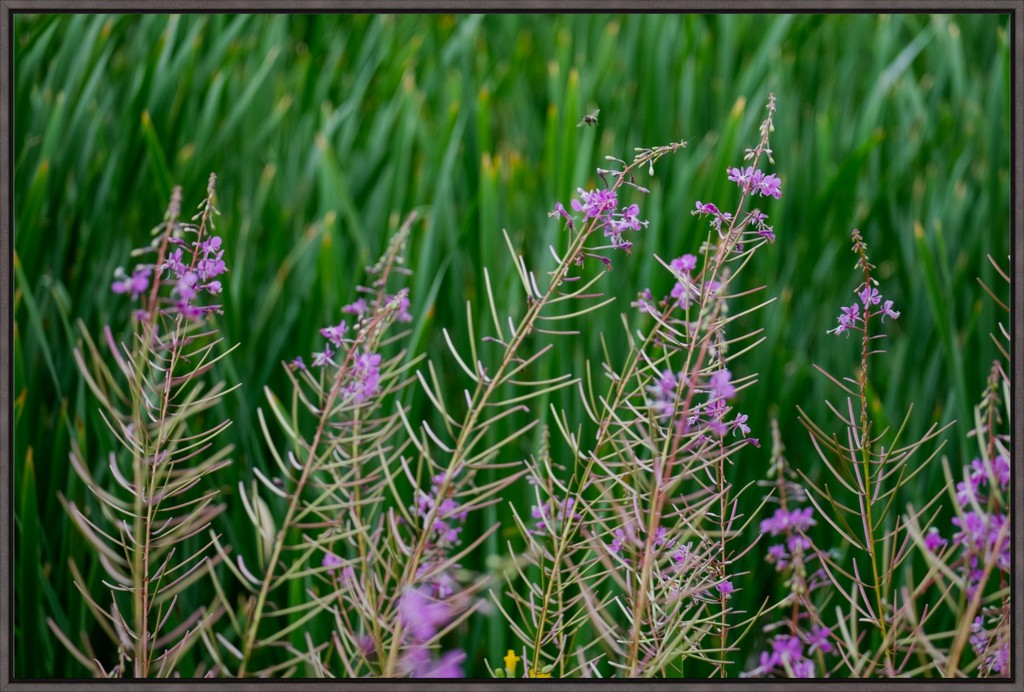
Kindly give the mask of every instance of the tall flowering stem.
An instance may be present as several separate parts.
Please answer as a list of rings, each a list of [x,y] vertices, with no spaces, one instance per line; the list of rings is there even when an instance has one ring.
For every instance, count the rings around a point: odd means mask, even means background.
[[[781,195],[779,180],[773,175],[764,176],[758,167],[763,155],[770,158],[769,137],[774,128],[775,96],[771,94],[767,106],[768,114],[760,128],[761,139],[755,148],[747,152],[748,168],[729,170],[729,179],[738,184],[741,194],[735,212],[730,215],[719,213],[713,205],[698,204],[696,213],[711,216],[713,226],[718,232],[727,220],[728,226],[710,258],[705,253],[705,264],[695,280],[700,287],[696,302],[699,307],[697,325],[708,325],[706,329],[687,332],[689,337],[683,349],[685,358],[683,372],[689,375],[680,379],[675,395],[682,400],[674,413],[688,417],[693,409],[695,393],[702,390],[701,380],[706,360],[713,351],[723,325],[718,322],[726,304],[722,284],[719,280],[723,266],[738,250],[742,252],[741,238],[749,223],[764,225],[761,213],[744,215],[744,206],[754,193],[777,198]],[[644,586],[650,582],[654,563],[656,537],[672,486],[665,480],[673,478],[673,468],[679,458],[680,448],[690,432],[681,422],[674,426],[663,453],[654,459],[654,480],[653,499],[648,510],[647,540],[645,546],[626,663],[628,675],[638,674],[642,661],[640,654],[641,630],[649,592]],[[718,437],[715,471],[715,495],[718,500],[719,542],[719,559],[722,580],[717,588],[721,613],[719,637],[722,660],[720,675],[725,676],[725,657],[727,649],[727,601],[733,587],[724,574],[729,558],[727,543],[731,529],[729,491],[726,470],[727,454],[723,437],[720,433]],[[709,379],[713,400],[722,403],[734,393],[730,371],[723,368],[714,372]],[[681,304],[686,301],[692,288],[683,283],[688,292],[683,294]],[[670,304],[668,313],[661,316],[665,321],[676,307]],[[759,236],[765,240],[775,238],[769,231]],[[683,257],[682,270],[691,263]]]
[[[871,318],[875,316],[872,306],[879,302],[878,293],[870,271],[875,267],[869,262],[866,245],[858,229],[852,230],[853,250],[858,256],[857,265],[863,273],[864,280],[857,294],[864,306],[863,317],[860,322],[861,340],[861,362],[858,377],[858,390],[860,401],[860,438],[862,442],[860,453],[863,488],[873,488],[871,449],[870,443],[871,423],[868,416],[867,391],[868,383],[868,360],[872,338],[870,330]],[[865,537],[871,563],[876,612],[877,616],[876,622],[882,638],[887,667],[892,667],[892,647],[887,636],[885,615],[886,605],[883,601],[883,586],[881,576],[879,545],[875,538],[877,531],[876,519],[873,515],[873,503],[869,499],[864,505]],[[899,313],[892,313],[896,318]],[[853,307],[859,306],[854,302]]]
[[[273,533],[260,578],[244,572],[240,576],[244,584],[257,586],[242,635],[237,677],[246,677],[258,643],[257,639],[271,593],[293,580],[311,576],[327,582],[328,596],[311,601],[303,616],[309,620],[332,609],[331,602],[337,600],[338,618],[349,618],[342,597],[359,593],[359,603],[369,606],[372,616],[357,611],[358,623],[348,621],[346,642],[337,641],[338,650],[366,635],[373,648],[364,647],[363,659],[382,648],[386,638],[379,621],[383,595],[375,578],[355,579],[357,566],[361,572],[375,563],[371,543],[379,527],[371,526],[371,517],[379,511],[381,496],[379,473],[366,478],[364,468],[383,454],[400,454],[408,443],[391,448],[387,441],[400,429],[396,416],[374,417],[373,413],[384,396],[403,386],[396,380],[404,367],[402,354],[385,362],[377,351],[391,340],[385,335],[390,324],[408,321],[409,297],[404,289],[393,295],[386,292],[389,278],[399,272],[402,252],[415,216],[410,214],[379,262],[369,271],[377,276],[372,288],[365,289],[372,301],[361,298],[343,310],[356,316],[351,328],[345,320],[322,329],[320,334],[326,341],[322,350],[313,354],[308,368],[300,356],[288,366],[295,399],[317,415],[313,434],[306,440],[297,421],[287,421],[286,431],[305,456],[301,464],[281,465],[291,487],[284,493],[260,473],[264,490],[287,497],[287,507],[279,528]],[[294,529],[320,530],[306,537],[309,547],[301,547],[299,557],[287,560],[285,555],[295,551],[288,538]],[[355,542],[355,557],[344,561],[330,549],[338,539]],[[325,671],[327,663],[322,659],[319,645],[304,662]],[[278,420],[289,420],[272,394],[268,401]],[[257,487],[241,491],[257,504]],[[319,563],[306,564],[317,550],[325,555]],[[361,669],[358,662],[346,662],[352,675]],[[262,641],[265,647],[281,636],[280,632]],[[397,618],[396,601],[390,614]]]
[[[795,479],[786,457],[777,421],[772,418],[772,463],[768,473],[775,476],[771,483],[778,506],[771,516],[760,522],[760,532],[772,542],[767,551],[767,560],[780,574],[785,575],[789,595],[779,603],[780,608],[789,610],[783,620],[765,627],[766,633],[785,628],[786,633],[772,636],[769,649],[760,654],[758,667],[742,675],[746,677],[797,677],[802,678],[827,677],[825,655],[833,653],[832,628],[825,624],[812,593],[827,583],[822,569],[811,570],[817,558],[806,535],[810,528],[818,523],[814,516],[814,508],[796,506],[806,500],[806,491]],[[782,543],[773,542],[777,537]]]
[[[813,544],[812,548],[830,582],[851,606],[847,619],[837,624],[843,631],[836,641],[846,664],[858,675],[870,675],[881,668],[882,675],[897,676],[907,660],[897,660],[899,621],[907,613],[914,594],[894,595],[899,571],[908,557],[909,528],[927,508],[907,513],[893,512],[903,488],[935,458],[945,441],[939,443],[933,454],[913,468],[907,463],[915,454],[949,427],[933,424],[921,438],[903,445],[901,439],[910,411],[890,440],[888,429],[875,432],[868,401],[870,357],[884,352],[876,345],[886,334],[875,326],[900,318],[900,312],[880,292],[862,235],[856,228],[851,234],[857,269],[864,280],[854,291],[856,299],[851,305],[842,307],[837,326],[827,331],[837,336],[860,332],[860,366],[855,378],[840,380],[818,369],[849,396],[844,412],[828,404],[844,428],[845,444],[838,436],[827,433],[798,406],[799,420],[806,427],[822,461],[840,488],[820,487],[801,469],[801,475],[819,517],[828,522],[854,549],[850,564],[840,564],[833,553]],[[852,640],[857,621],[872,623],[875,646],[866,648]],[[869,574],[862,574],[856,553],[864,554],[869,564]],[[841,490],[850,493],[852,504],[841,498]]]
[[[119,661],[110,670],[71,651],[98,675],[169,676],[184,653],[201,638],[223,611],[203,608],[182,619],[175,612],[176,596],[221,559],[207,555],[208,544],[197,549],[190,539],[204,531],[224,507],[215,502],[219,491],[196,492],[202,479],[227,465],[230,448],[215,450],[215,438],[231,423],[228,419],[206,428],[202,415],[229,392],[221,382],[208,389],[203,377],[225,353],[217,353],[221,340],[211,317],[222,309],[206,300],[221,293],[220,275],[227,271],[221,237],[214,235],[216,176],[210,175],[206,197],[189,223],[181,220],[182,190],[175,188],[164,219],[152,244],[135,252],[138,257],[156,252],[155,261],[137,263],[130,275],[119,267],[110,290],[142,302],[135,312],[130,346],[117,343],[109,327],[103,335],[117,367],[111,370],[83,325],[84,350],[76,349],[75,358],[115,437],[131,458],[130,472],[123,472],[118,454],[110,453],[108,466],[119,486],[104,491],[77,449],[72,453],[72,466],[98,500],[101,514],[91,516],[72,502],[64,502],[73,520],[96,551],[112,585],[112,601],[109,612],[87,598],[98,621],[119,645]],[[176,638],[172,624],[186,632],[185,636]],[[129,606],[120,600],[126,592],[132,598]],[[100,528],[105,519],[111,528]]]

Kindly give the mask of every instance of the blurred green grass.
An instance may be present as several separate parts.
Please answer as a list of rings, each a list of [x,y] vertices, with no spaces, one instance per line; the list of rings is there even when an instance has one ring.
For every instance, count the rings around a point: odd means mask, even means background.
[[[230,416],[238,461],[219,480],[230,503],[238,482],[267,460],[255,415],[265,385],[284,391],[280,362],[312,351],[319,326],[333,322],[402,215],[416,208],[423,218],[409,248],[414,346],[444,361],[440,325],[465,340],[465,299],[479,300],[485,265],[508,312],[522,308],[500,232],[505,227],[537,271],[545,271],[561,231],[545,214],[580,186],[592,185],[606,155],[631,158],[633,148],[688,139],[688,150],[661,164],[640,209],[652,224],[603,285],[619,302],[585,323],[584,339],[561,343],[547,370],[582,372],[584,358],[598,359],[601,332],[614,350],[625,348],[619,315],[648,284],[657,294],[671,287],[651,253],[669,259],[697,247],[704,229],[689,213],[698,198],[728,208],[736,196],[724,173],[754,141],[769,90],[779,97],[773,148],[785,197],[766,207],[779,238],[744,276],[780,299],[749,321],[768,341],[733,369],[761,376],[738,404],[765,443],[770,417],[778,415],[791,462],[816,476],[813,451],[794,414],[798,403],[823,422],[837,391],[812,370],[814,362],[839,375],[853,372],[857,345],[825,334],[856,283],[848,231],[862,228],[886,294],[904,311],[872,376],[878,414],[893,421],[914,403],[909,433],[921,433],[933,421],[956,420],[946,451],[955,467],[972,458],[967,432],[991,362],[995,309],[977,286],[976,277],[999,290],[985,255],[1005,258],[1009,251],[1009,47],[1006,15],[601,16],[17,15],[15,19],[15,465],[17,556],[16,675],[59,678],[83,673],[44,627],[48,615],[69,633],[93,629],[72,586],[66,559],[73,556],[97,590],[98,573],[63,516],[56,493],[88,502],[66,461],[72,436],[94,460],[112,446],[71,359],[75,320],[122,329],[129,305],[108,291],[114,270],[159,220],[173,184],[183,184],[188,205],[198,203],[210,171],[218,172],[220,219],[229,261],[221,325],[230,343],[241,342],[223,376],[245,384],[221,414]],[[499,619],[474,620],[469,657],[477,674],[512,643]],[[244,552],[253,552],[253,533],[236,502],[217,528]],[[767,446],[747,453],[733,470],[736,487],[765,475]],[[770,583],[737,593],[735,606],[754,610]],[[919,477],[922,498],[942,481],[937,468]],[[577,129],[580,117],[600,106],[600,126]],[[561,394],[551,400],[582,420],[573,397]],[[419,415],[430,416],[421,396],[410,397]],[[482,335],[489,318],[480,310],[475,332]],[[506,538],[496,535],[487,548],[499,552]],[[757,569],[756,553],[738,568]]]

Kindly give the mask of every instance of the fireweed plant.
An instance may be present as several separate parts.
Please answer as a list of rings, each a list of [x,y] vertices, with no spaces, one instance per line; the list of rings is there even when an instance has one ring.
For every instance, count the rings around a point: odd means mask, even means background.
[[[603,392],[589,375],[579,388],[595,432],[589,440],[558,411],[554,420],[572,460],[566,483],[547,450],[528,464],[528,476],[537,497],[529,519],[517,517],[526,563],[507,590],[515,609],[503,613],[522,644],[525,674],[659,676],[684,673],[687,658],[714,661],[722,677],[726,675],[732,628],[746,620],[728,606],[738,576],[730,566],[750,548],[734,549],[729,540],[744,528],[729,476],[730,459],[739,448],[760,443],[749,435],[748,417],[734,408],[735,396],[755,378],[734,379],[729,363],[760,342],[757,333],[744,333],[737,321],[765,304],[734,312],[731,306],[753,291],[733,293],[734,281],[759,250],[776,239],[766,214],[754,205],[764,198],[781,198],[781,181],[758,167],[772,161],[769,141],[776,104],[771,96],[757,146],[746,151],[745,165],[725,172],[737,189],[732,211],[723,211],[715,204],[696,201],[693,214],[707,223],[707,238],[700,248],[662,264],[676,282],[669,295],[657,298],[646,288],[637,299],[639,327],[630,331],[631,346],[622,364],[616,364],[609,353],[601,367],[608,387]],[[632,181],[631,167],[620,161],[621,171],[599,171],[600,178],[613,181],[606,190],[580,191],[569,212],[559,203],[551,214],[563,218],[569,233],[597,218],[612,244],[584,252],[585,257],[625,244],[617,237],[616,192],[625,181]],[[635,204],[622,214],[622,221],[635,217]]]
[[[854,334],[861,358],[855,376],[839,379],[817,368],[847,396],[839,406],[826,402],[840,425],[841,433],[829,434],[798,407],[800,422],[807,428],[820,459],[834,483],[814,483],[803,469],[800,473],[816,518],[827,522],[843,539],[847,548],[843,553],[806,539],[805,526],[795,526],[803,548],[812,550],[823,573],[849,609],[837,607],[835,628],[829,628],[818,622],[807,623],[834,645],[843,665],[853,676],[899,675],[912,657],[899,649],[900,616],[908,601],[897,593],[900,569],[911,555],[912,541],[907,527],[929,508],[901,513],[898,503],[902,489],[935,458],[943,445],[941,441],[927,459],[918,462],[915,455],[947,429],[933,425],[919,440],[902,441],[903,425],[895,432],[877,429],[868,400],[870,368],[874,357],[881,355],[887,319],[891,322],[901,315],[880,292],[862,235],[855,228],[851,235],[857,270],[862,278],[850,305],[842,307],[836,326],[827,332],[843,340]],[[798,665],[803,664],[803,647],[814,634],[805,629],[780,656]],[[780,651],[777,639],[772,642],[773,652]]]
[[[308,366],[301,356],[286,365],[293,385],[287,404],[268,391],[268,406],[287,439],[284,447],[271,435],[262,411],[259,416],[279,472],[274,479],[257,469],[255,481],[239,493],[258,531],[262,549],[253,561],[238,555],[233,570],[252,595],[227,634],[217,635],[231,655],[221,661],[224,674],[241,677],[303,674],[348,677],[370,676],[461,677],[463,651],[436,652],[441,637],[468,617],[483,602],[475,596],[484,583],[480,578],[463,575],[458,562],[487,537],[463,544],[460,534],[468,513],[495,501],[491,498],[518,477],[515,472],[488,486],[470,485],[475,474],[492,466],[493,453],[474,449],[464,464],[443,465],[430,454],[428,445],[435,440],[440,449],[450,450],[426,423],[416,431],[397,395],[418,377],[412,371],[421,359],[410,359],[399,344],[409,334],[395,328],[410,320],[408,290],[390,288],[405,274],[403,252],[413,216],[408,217],[379,262],[367,270],[374,279],[343,311],[343,319],[322,329],[323,349],[313,353]],[[334,631],[329,641],[313,642],[307,631],[303,648],[294,646],[290,637],[316,618],[328,618]],[[291,588],[308,595],[300,606],[276,607],[274,595]],[[273,665],[253,670],[254,653],[262,648],[280,651]],[[277,495],[287,503],[283,517],[272,517],[260,493]],[[465,474],[457,483],[450,480],[453,474]]]
[[[842,308],[835,327],[827,331],[841,339],[855,334],[861,362],[854,376],[840,380],[819,368],[847,397],[839,407],[827,402],[841,429],[832,435],[798,408],[827,474],[825,481],[815,482],[801,469],[797,492],[812,505],[799,510],[785,507],[786,489],[779,487],[780,509],[760,526],[772,534],[786,534],[786,544],[769,548],[769,559],[780,569],[791,568],[789,633],[774,636],[752,675],[887,677],[993,675],[1008,674],[1009,530],[1004,493],[1009,484],[1009,437],[996,430],[1004,421],[998,410],[1008,400],[1008,378],[1001,362],[994,364],[986,397],[976,413],[976,431],[982,453],[966,467],[958,484],[943,461],[953,500],[952,536],[935,522],[947,491],[943,489],[921,507],[907,506],[900,512],[905,487],[941,452],[944,442],[936,439],[953,423],[932,426],[919,440],[902,441],[905,420],[898,430],[878,429],[869,401],[869,374],[887,325],[901,316],[894,303],[881,294],[862,234],[852,231],[856,267],[863,279],[854,292],[857,299]],[[823,520],[843,538],[845,551],[813,541],[808,528]],[[832,612],[827,599],[810,596],[824,583],[840,598]],[[953,631],[936,631],[943,610],[952,614]],[[927,568],[924,577],[915,576],[915,557],[921,555]],[[925,460],[915,458],[927,445],[934,447]],[[962,659],[967,643],[975,656]],[[1006,359],[1008,350],[996,341]]]
[[[214,301],[222,289],[218,277],[227,271],[221,237],[214,235],[216,178],[211,174],[206,196],[191,222],[181,220],[182,191],[174,189],[163,223],[155,229],[153,243],[133,253],[143,259],[129,274],[120,268],[110,289],[138,304],[127,341],[118,341],[109,326],[102,334],[112,365],[81,324],[82,342],[74,355],[85,380],[98,401],[103,418],[120,447],[100,463],[86,458],[77,447],[71,454],[71,465],[97,501],[98,513],[61,499],[75,525],[99,559],[109,592],[96,597],[82,590],[83,579],[74,563],[70,566],[85,603],[116,647],[117,661],[98,661],[91,642],[77,633],[63,633],[51,619],[48,625],[73,655],[94,675],[104,677],[170,676],[223,612],[215,603],[184,614],[176,605],[180,596],[220,560],[205,538],[212,520],[224,509],[216,491],[203,483],[229,463],[230,447],[217,448],[216,438],[231,422],[207,420],[206,412],[232,391],[221,382],[209,386],[207,374],[226,354],[213,317],[222,310]],[[108,471],[113,483],[99,482]]]
[[[762,483],[775,491],[765,499],[778,505],[771,516],[759,522],[761,534],[768,537],[767,562],[783,575],[787,593],[776,606],[783,614],[781,619],[766,626],[764,631],[770,635],[769,650],[760,653],[757,667],[741,674],[745,677],[793,677],[808,678],[823,677],[827,675],[826,655],[835,652],[830,639],[832,630],[821,622],[820,611],[829,603],[827,594],[818,604],[811,596],[827,583],[824,571],[814,566],[817,559],[804,533],[816,523],[813,506],[806,506],[806,493],[784,454],[785,449],[776,419],[771,419],[772,452],[769,481]]]
[[[673,677],[711,668],[717,676],[792,677],[1008,675],[1009,468],[1007,343],[975,418],[980,455],[956,475],[944,461],[954,517],[942,520],[944,490],[922,507],[902,507],[901,489],[926,465],[907,462],[946,429],[935,426],[912,444],[875,425],[868,400],[870,371],[886,327],[900,312],[881,293],[861,235],[852,234],[861,282],[830,333],[860,347],[860,367],[852,378],[830,378],[849,398],[833,410],[841,432],[830,433],[799,411],[830,479],[820,483],[787,457],[774,419],[763,498],[730,482],[739,450],[762,447],[740,402],[757,374],[742,375],[742,357],[762,341],[760,332],[744,328],[745,318],[770,302],[736,280],[776,236],[765,210],[783,195],[770,144],[777,104],[770,94],[756,143],[726,175],[732,198],[694,204],[692,215],[705,234],[702,243],[660,263],[673,286],[665,296],[643,288],[623,321],[630,346],[623,355],[604,348],[602,363],[540,379],[533,373],[557,344],[579,334],[571,325],[616,300],[599,291],[604,275],[644,231],[642,176],[687,142],[637,149],[632,161],[608,157],[613,167],[595,171],[601,184],[555,204],[549,215],[564,228],[563,245],[549,248],[555,264],[535,272],[504,235],[525,302],[517,314],[500,314],[487,269],[482,270],[487,334],[474,334],[474,306],[467,301],[466,335],[442,330],[452,368],[432,362],[408,347],[415,296],[408,291],[405,249],[417,215],[407,216],[362,285],[318,332],[318,346],[281,365],[288,378],[287,392],[267,391],[258,416],[270,458],[232,493],[252,524],[252,550],[220,534],[216,472],[230,462],[215,438],[231,421],[210,420],[210,411],[231,389],[208,381],[224,350],[216,325],[225,242],[215,234],[214,176],[196,217],[183,223],[179,188],[138,265],[116,273],[111,290],[137,305],[127,341],[105,328],[106,357],[84,328],[76,359],[121,450],[109,454],[102,473],[76,448],[71,464],[95,497],[96,509],[63,503],[107,576],[108,593],[81,595],[118,655],[100,662],[90,641],[49,624],[71,653],[96,676],[177,676],[187,653],[189,674],[222,677],[462,677],[470,668],[462,644],[473,613],[502,618],[517,647],[486,662],[494,677]],[[748,613],[732,606],[734,593],[749,583],[738,562],[756,548],[785,584],[784,596]],[[509,505],[514,526],[482,525],[485,508],[502,502],[517,487],[533,495],[527,514]],[[510,556],[488,574],[464,565],[503,527]],[[587,418],[577,421],[546,402],[558,390],[578,392]],[[212,583],[213,602],[184,609],[178,598],[204,578]],[[415,387],[424,393],[437,417],[416,421],[408,404]],[[845,540],[844,552],[812,540],[827,525]],[[453,371],[466,387],[452,396],[437,369]],[[739,644],[761,637],[765,651],[747,658]],[[541,444],[522,460],[521,446],[534,429]]]
[[[955,515],[946,527],[911,524],[915,545],[925,558],[928,568],[918,591],[929,589],[941,597],[941,607],[932,606],[931,610],[949,610],[958,624],[952,631],[932,632],[924,628],[928,613],[924,608],[906,613],[905,640],[927,651],[931,660],[921,666],[921,672],[937,669],[947,676],[1009,677],[1010,613],[1010,553],[1009,488],[1011,468],[1009,425],[1010,418],[1009,331],[1007,325],[999,324],[1000,334],[991,336],[1001,356],[992,365],[987,387],[980,403],[975,407],[973,435],[977,442],[978,455],[954,475],[948,460],[943,459],[946,484]],[[999,307],[1008,313],[1010,308],[982,283],[986,291]],[[1008,285],[1009,274],[992,260],[993,267]]]

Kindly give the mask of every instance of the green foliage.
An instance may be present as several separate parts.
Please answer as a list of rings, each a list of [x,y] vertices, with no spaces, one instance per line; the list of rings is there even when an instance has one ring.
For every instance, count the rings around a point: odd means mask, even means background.
[[[789,459],[816,480],[812,447],[794,412],[797,404],[819,421],[834,390],[812,367],[846,373],[858,356],[855,341],[825,335],[855,282],[847,249],[850,228],[859,226],[879,263],[877,274],[903,312],[872,375],[868,405],[879,420],[901,421],[908,402],[916,403],[904,435],[916,440],[935,422],[958,421],[947,434],[954,468],[969,462],[975,393],[985,388],[990,351],[997,311],[976,286],[977,277],[1007,296],[985,256],[1006,257],[1009,249],[1009,35],[1006,15],[986,15],[616,16],[16,15],[14,28],[15,276],[15,450],[18,677],[65,677],[87,673],[37,620],[45,614],[68,634],[95,628],[85,606],[57,595],[72,592],[72,560],[92,594],[101,590],[101,571],[66,520],[57,497],[97,510],[67,460],[76,444],[83,459],[102,458],[114,443],[72,359],[79,318],[93,335],[108,323],[120,339],[130,318],[128,301],[109,292],[114,269],[147,240],[154,212],[165,207],[172,183],[196,190],[217,170],[221,231],[232,254],[218,324],[226,343],[240,345],[220,362],[217,379],[244,385],[215,405],[210,419],[234,421],[219,442],[235,445],[234,463],[214,476],[228,510],[216,520],[223,542],[250,556],[260,549],[237,489],[273,466],[256,412],[266,387],[287,392],[289,381],[281,362],[312,351],[320,327],[332,323],[407,211],[421,216],[409,243],[412,350],[449,363],[441,326],[464,344],[466,299],[483,306],[485,265],[500,314],[523,314],[523,296],[500,231],[504,228],[532,267],[551,267],[549,251],[563,231],[545,214],[580,185],[592,184],[606,154],[631,160],[634,147],[688,139],[689,151],[660,163],[645,215],[652,222],[613,270],[616,302],[574,324],[587,338],[566,341],[532,373],[537,381],[582,371],[584,359],[601,360],[601,334],[611,354],[627,349],[619,315],[649,282],[655,294],[668,293],[670,276],[654,260],[696,250],[704,228],[690,214],[698,190],[712,202],[727,196],[726,166],[739,164],[743,135],[756,129],[768,90],[780,101],[773,150],[786,195],[771,211],[778,241],[738,283],[767,286],[780,299],[748,318],[767,340],[739,363],[737,377],[759,372],[759,383],[742,394],[756,436],[769,439],[769,413],[778,415]],[[513,640],[493,622],[474,616],[465,635],[471,671],[485,674],[484,658],[498,660]],[[748,449],[734,468],[736,488],[766,476],[767,453]],[[578,396],[571,389],[544,395],[573,421],[585,418]],[[408,388],[409,418],[438,420],[422,390]],[[754,613],[771,584],[734,593],[733,606]],[[919,475],[923,503],[943,480],[936,464]],[[438,369],[441,390],[458,393],[463,385],[460,369]],[[517,442],[521,459],[542,448],[540,425]],[[480,554],[497,553],[515,530],[489,539]],[[495,506],[487,516],[514,527],[508,506]],[[582,115],[601,108],[599,126],[576,128]],[[491,316],[479,309],[473,333],[488,334]],[[491,429],[491,444],[515,432],[511,422]],[[761,556],[754,550],[736,570],[757,570]],[[110,481],[102,465],[94,469],[98,484]],[[520,515],[536,500],[523,496]]]

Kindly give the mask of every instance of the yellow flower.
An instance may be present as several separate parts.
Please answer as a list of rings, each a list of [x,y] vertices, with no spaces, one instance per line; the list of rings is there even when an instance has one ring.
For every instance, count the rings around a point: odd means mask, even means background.
[[[539,672],[534,670],[530,670],[527,677],[534,678],[552,678],[552,674],[544,672]]]
[[[505,667],[508,677],[514,677],[518,661],[522,659],[517,656],[513,650],[508,650],[507,654],[504,658]]]

